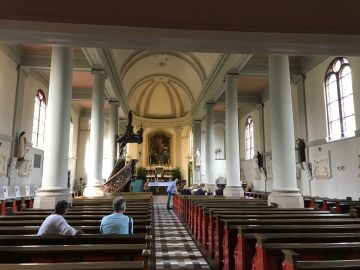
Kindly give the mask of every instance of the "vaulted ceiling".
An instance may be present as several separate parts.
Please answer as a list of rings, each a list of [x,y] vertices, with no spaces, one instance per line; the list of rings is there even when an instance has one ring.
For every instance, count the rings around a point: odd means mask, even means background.
[[[266,54],[244,55],[236,55],[217,53],[210,53],[138,50],[132,49],[94,49],[74,48],[73,95],[73,104],[85,111],[89,111],[91,107],[91,92],[93,85],[91,68],[99,65],[95,57],[100,59],[103,54],[109,62],[108,67],[112,70],[107,70],[106,100],[117,100],[121,93],[124,97],[123,110],[119,117],[126,117],[126,109],[131,109],[136,117],[144,121],[187,119],[202,117],[195,108],[201,108],[208,99],[216,101],[215,111],[223,112],[225,107],[224,86],[223,80],[227,71],[235,68],[239,74],[237,86],[239,99],[239,105],[243,107],[250,106],[263,102],[264,93],[268,90],[268,60]],[[29,67],[44,84],[48,83],[50,75],[51,46],[25,44],[15,47],[22,54],[18,64]],[[308,57],[290,56],[290,68],[292,74],[300,74],[323,60],[325,57]],[[104,109],[108,110],[109,106],[105,104]]]

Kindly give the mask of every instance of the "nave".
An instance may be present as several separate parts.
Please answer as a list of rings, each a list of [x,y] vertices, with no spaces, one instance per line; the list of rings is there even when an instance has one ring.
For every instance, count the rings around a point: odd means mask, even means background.
[[[167,210],[164,196],[153,196],[149,193],[121,193],[128,200],[126,214],[134,219],[134,233],[130,235],[100,235],[99,226],[102,217],[112,212],[111,204],[113,196],[93,199],[75,198],[71,207],[65,217],[69,224],[82,230],[82,234],[74,236],[36,236],[40,223],[54,210],[50,209],[34,209],[25,204],[18,207],[7,207],[7,212],[0,217],[0,269],[21,270],[29,269],[34,270],[48,269],[52,270],[69,269],[87,270],[92,269],[104,270],[109,269],[174,269],[271,270],[334,269],[339,270],[360,269],[360,220],[358,216],[359,202],[355,201],[342,202],[339,209],[322,210],[332,204],[325,200],[321,202],[317,199],[305,204],[308,208],[280,208],[275,204],[268,205],[266,199],[241,198],[218,196],[174,195],[172,210]]]
[[[155,249],[156,269],[210,269],[207,263],[191,236],[175,213],[171,210],[167,210],[166,207],[165,202],[154,203],[154,216],[155,238]]]

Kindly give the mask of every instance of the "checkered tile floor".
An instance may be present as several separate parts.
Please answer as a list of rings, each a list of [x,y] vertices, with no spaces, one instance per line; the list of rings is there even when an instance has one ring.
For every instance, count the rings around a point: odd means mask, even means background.
[[[183,270],[192,269],[210,269],[206,261],[198,249],[182,223],[172,210],[166,210],[166,203],[154,203],[155,229],[155,247],[156,269],[185,269]]]

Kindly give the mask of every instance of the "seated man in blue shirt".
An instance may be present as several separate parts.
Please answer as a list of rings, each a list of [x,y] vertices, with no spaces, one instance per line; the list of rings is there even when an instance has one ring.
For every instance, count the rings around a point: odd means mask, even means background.
[[[124,214],[126,207],[126,202],[124,198],[122,197],[116,197],[113,201],[113,205],[114,213],[106,216],[102,218],[100,226],[100,232],[103,234],[133,234],[133,219],[125,215]]]
[[[168,198],[167,201],[167,210],[170,210],[171,209],[170,205],[171,197],[172,195],[177,193],[176,186],[176,185],[178,181],[177,177],[175,180],[171,182],[167,189]]]

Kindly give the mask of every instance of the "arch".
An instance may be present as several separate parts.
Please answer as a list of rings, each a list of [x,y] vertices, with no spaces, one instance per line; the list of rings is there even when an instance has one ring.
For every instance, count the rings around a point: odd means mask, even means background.
[[[35,95],[34,108],[33,120],[32,135],[32,143],[35,148],[44,149],[44,138],[45,130],[46,108],[46,96],[43,90],[42,89],[38,89]]]
[[[353,136],[356,129],[354,101],[352,83],[352,77],[350,65],[348,61],[345,57],[336,57],[330,64],[327,70],[324,81],[325,87],[326,106],[328,139],[330,140]]]
[[[246,152],[245,159],[252,159],[254,156],[254,129],[253,120],[251,116],[249,116],[246,121],[245,128],[245,150]]]

